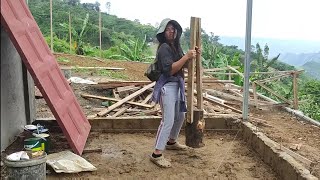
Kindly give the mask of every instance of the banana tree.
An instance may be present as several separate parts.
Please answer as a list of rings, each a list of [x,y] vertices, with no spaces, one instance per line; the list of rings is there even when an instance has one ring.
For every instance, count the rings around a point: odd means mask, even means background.
[[[148,46],[146,40],[146,34],[143,40],[141,40],[138,38],[133,40],[131,39],[127,40],[127,42],[119,45],[118,47],[120,52],[120,54],[118,54],[110,56],[110,58],[123,59],[131,61],[137,61],[141,62],[145,60],[154,58],[154,56],[148,56],[146,50],[147,52]]]
[[[71,33],[73,37],[74,40],[75,38],[75,46],[76,54],[80,55],[84,55],[84,45],[83,38],[87,31],[86,32],[86,28],[88,23],[89,18],[89,14],[87,12],[86,17],[83,21],[83,23],[82,28],[80,32],[76,31],[75,28],[71,27]],[[69,29],[69,25],[65,23],[61,23],[60,26],[65,27],[63,28]]]

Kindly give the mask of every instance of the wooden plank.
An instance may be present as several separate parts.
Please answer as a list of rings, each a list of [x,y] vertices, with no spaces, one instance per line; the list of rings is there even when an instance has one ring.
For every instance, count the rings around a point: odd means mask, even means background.
[[[256,81],[255,83],[257,84],[272,94],[285,102],[289,104],[293,104],[291,102],[286,99],[282,96],[272,90],[261,83]]]
[[[197,99],[197,108],[201,111],[203,111],[203,99],[202,94],[202,75],[203,75],[202,71],[201,54],[198,54],[197,52],[196,59],[196,81]],[[196,37],[196,45],[200,50],[201,48],[201,20],[199,17],[197,22]]]
[[[298,88],[297,77],[297,73],[293,73],[293,99],[294,97],[293,102],[293,106],[296,111],[298,108]]]
[[[151,93],[140,103],[144,104],[148,103],[148,102],[152,97],[153,93]]]
[[[99,96],[86,94],[82,94],[80,95],[84,98],[90,98],[104,100],[112,101],[117,102],[121,101],[123,99],[118,99],[114,98],[106,97]],[[125,103],[129,104],[143,107],[147,108],[151,108],[154,106],[146,104],[142,103],[139,103],[131,101],[126,101]]]
[[[213,72],[218,71],[227,70],[230,68],[226,67],[220,67],[222,68],[218,68],[206,69],[202,70],[205,72]],[[238,69],[240,67],[238,66],[231,66],[235,69]]]
[[[141,94],[148,89],[154,86],[156,82],[154,82],[150,84],[145,86],[141,89],[135,92],[123,99],[114,104],[102,111],[97,114],[99,116],[103,116],[114,109],[120,106],[124,103],[137,96]]]
[[[163,118],[160,116],[130,116],[114,117],[109,116],[105,117],[88,117],[88,120],[146,120],[153,119],[160,120]]]
[[[187,90],[187,121],[188,123],[192,123],[193,121],[193,109],[194,85],[194,81],[193,83],[194,77],[194,71],[195,69],[194,64],[194,60],[190,60],[188,63],[188,71]],[[196,28],[197,26],[195,17],[191,17],[190,26],[190,47],[191,49],[195,49],[196,43]]]
[[[113,88],[127,86],[133,85],[136,86],[141,86],[146,85],[151,83],[151,81],[109,81],[105,82],[98,82],[98,84],[89,85],[96,88]]]
[[[204,99],[205,100],[206,100],[212,103],[216,104],[225,108],[231,109],[233,111],[237,113],[242,114],[242,111],[227,105],[220,103],[217,102],[212,100],[211,99],[207,97],[203,97]]]
[[[123,114],[124,113],[125,113],[128,108],[124,107],[124,108],[119,109],[116,113],[112,115],[112,117],[116,117]]]
[[[125,68],[111,67],[86,67],[70,66],[61,66],[61,69],[95,69],[93,70],[97,69],[112,70],[125,70]]]

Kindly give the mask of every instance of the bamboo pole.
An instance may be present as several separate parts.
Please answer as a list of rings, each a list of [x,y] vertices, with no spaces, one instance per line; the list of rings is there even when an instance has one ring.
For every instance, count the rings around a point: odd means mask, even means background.
[[[298,90],[297,77],[297,73],[293,73],[293,97],[294,95],[293,106],[296,111],[298,108]]]
[[[101,20],[101,11],[99,11],[99,33],[100,47],[100,57],[102,57],[102,35]]]
[[[72,49],[72,43],[71,28],[71,13],[69,10],[69,44],[70,48],[69,52],[71,55]]]
[[[53,47],[53,29],[52,24],[53,20],[51,19],[53,18],[52,15],[53,17],[52,12],[52,0],[50,0],[50,27],[51,41],[51,51],[54,52]]]

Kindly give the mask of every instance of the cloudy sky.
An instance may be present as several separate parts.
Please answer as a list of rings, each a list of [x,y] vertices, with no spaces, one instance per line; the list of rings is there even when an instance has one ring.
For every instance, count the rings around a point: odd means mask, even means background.
[[[212,32],[220,36],[230,36],[245,37],[246,0],[193,0],[195,1],[186,0],[182,1],[168,0],[157,1],[153,0],[81,0],[81,2],[89,2],[93,3],[97,1],[101,4],[102,11],[107,11],[105,4],[110,1],[110,13],[119,17],[125,18],[130,20],[139,19],[141,23],[145,24],[149,23],[155,25],[161,22],[161,20],[167,17],[177,20],[184,28],[190,26],[190,17],[193,16],[201,18],[201,23],[202,27],[207,33]],[[257,37],[283,39],[308,40],[320,41],[320,0],[253,0],[252,36]]]

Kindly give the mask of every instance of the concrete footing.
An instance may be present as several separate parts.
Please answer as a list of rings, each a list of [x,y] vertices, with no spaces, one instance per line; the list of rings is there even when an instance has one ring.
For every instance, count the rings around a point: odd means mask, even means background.
[[[272,167],[275,172],[282,178],[280,179],[289,180],[317,180],[318,178],[310,174],[310,171],[308,170],[301,164],[288,154],[280,149],[280,147],[274,141],[270,139],[261,132],[255,132],[255,126],[248,122],[242,122],[242,136],[247,143],[253,150],[257,152],[265,163]]]
[[[267,164],[284,180],[318,180],[318,178],[310,174],[310,171],[286,152],[280,149],[278,144],[260,132],[256,132],[256,127],[248,122],[244,122],[232,117],[223,118],[205,117],[205,131],[217,131],[221,130],[225,131],[240,130],[243,138],[249,147],[258,153],[262,160]],[[89,121],[92,127],[92,131],[111,132],[145,132],[156,131],[162,118],[155,115],[141,119],[140,117],[125,117],[117,118],[109,117],[89,119]],[[56,127],[58,129],[56,121],[53,119],[39,119],[34,123],[39,123],[43,125],[47,124],[52,128]]]

